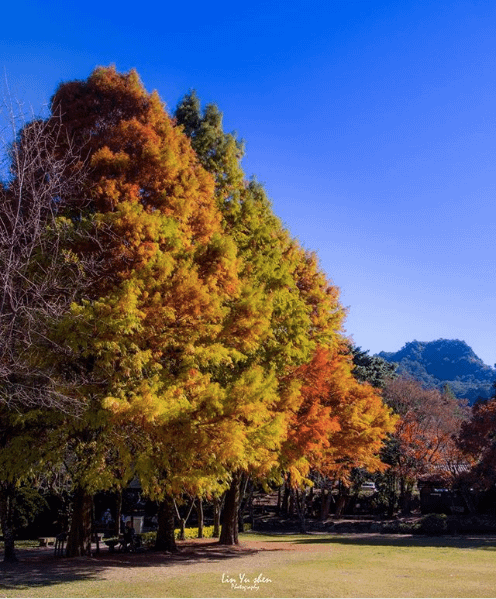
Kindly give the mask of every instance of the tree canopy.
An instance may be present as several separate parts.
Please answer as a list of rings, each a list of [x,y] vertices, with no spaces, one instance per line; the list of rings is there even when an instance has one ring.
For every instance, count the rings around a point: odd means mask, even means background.
[[[55,270],[37,270],[41,288],[63,290],[55,316],[35,316],[45,328],[33,346],[41,351],[36,365],[60,396],[81,409],[56,412],[57,427],[42,420],[50,452],[49,460],[63,462],[73,481],[75,507],[68,550],[70,555],[84,554],[89,537],[91,494],[99,489],[121,488],[137,476],[146,495],[162,504],[157,547],[170,548],[160,530],[170,525],[171,501],[182,495],[217,496],[228,490],[234,501],[223,542],[237,542],[233,529],[241,475],[262,479],[289,475],[295,484],[303,484],[310,469],[344,478],[354,466],[380,470],[379,449],[395,421],[376,389],[354,377],[352,359],[342,327],[345,314],[337,290],[320,267],[316,255],[302,247],[276,217],[262,185],[246,177],[241,166],[244,143],[222,129],[222,115],[214,104],[202,109],[195,93],[187,94],[171,118],[156,92],[148,93],[134,70],[123,74],[111,68],[97,68],[86,80],[60,84],[51,101],[51,117],[42,124],[43,134],[28,143],[41,155],[49,149],[62,185],[45,193],[45,207],[52,218],[37,220],[42,239],[56,239]],[[48,263],[47,245],[38,244],[23,266],[29,271]],[[1,223],[9,233],[7,209],[16,177],[2,188]],[[37,125],[29,124],[19,134],[25,140]],[[2,245],[2,264],[10,264]],[[0,461],[10,458],[6,449]],[[2,382],[0,393],[9,392]],[[14,441],[20,438],[13,427]]]

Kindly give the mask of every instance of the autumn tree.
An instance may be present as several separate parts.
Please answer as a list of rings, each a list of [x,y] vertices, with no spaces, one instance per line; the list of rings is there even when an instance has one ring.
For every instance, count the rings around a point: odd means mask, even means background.
[[[234,358],[218,338],[228,311],[227,302],[238,294],[236,247],[222,231],[211,176],[201,167],[186,137],[174,125],[156,93],[148,94],[134,71],[121,75],[113,68],[97,68],[87,80],[62,84],[52,99],[52,113],[61,115],[64,132],[91,166],[87,179],[62,215],[73,233],[67,248],[76,261],[91,257],[95,272],[53,335],[66,349],[66,360],[57,362],[60,374],[77,370],[86,374],[87,382],[78,392],[89,404],[82,418],[66,423],[67,447],[71,448],[75,485],[75,500],[80,504],[74,514],[67,551],[72,555],[85,553],[89,535],[89,501],[94,490],[124,484],[134,475],[138,475],[144,488],[152,489],[158,467],[150,457],[152,442],[162,431],[179,430],[172,424],[198,411],[211,386],[208,369]],[[138,456],[131,451],[143,438],[149,441]],[[167,485],[161,481],[154,498],[159,498]],[[66,149],[61,143],[58,148],[62,155]],[[165,463],[164,479],[170,475]],[[206,392],[201,398],[197,388]]]
[[[384,405],[380,392],[367,383],[360,383],[353,375],[352,357],[347,350],[347,345],[344,341],[341,346],[333,350],[319,346],[311,361],[296,370],[296,377],[302,381],[301,393],[303,400],[293,415],[288,437],[283,446],[282,464],[288,476],[289,485],[305,496],[305,487],[309,485],[308,474],[312,471],[330,479],[348,485],[351,472],[356,468],[363,468],[370,472],[382,471],[385,467],[380,458],[380,451],[387,434],[394,431],[396,420],[389,408]]]
[[[470,496],[469,489],[487,490],[493,488],[496,482],[495,472],[496,456],[496,394],[488,400],[480,400],[473,405],[467,419],[462,423],[457,440],[457,446],[461,453],[463,464],[468,465],[469,469],[461,469],[456,478],[456,482],[471,512],[476,511]]]
[[[241,165],[245,144],[233,134],[225,133],[222,126],[222,114],[215,105],[209,104],[202,112],[198,96],[193,92],[184,97],[174,113],[178,123],[190,138],[202,164],[214,177],[216,198],[223,215],[222,226],[236,243],[240,260],[240,295],[232,305],[231,324],[227,331],[232,344],[244,357],[233,370],[223,369],[215,374],[220,380],[229,380],[226,390],[230,417],[229,427],[234,427],[238,441],[231,457],[225,457],[232,484],[226,495],[223,527],[220,542],[229,544],[237,542],[237,517],[240,482],[243,476],[265,477],[279,470],[280,448],[287,436],[292,415],[301,401],[300,384],[291,374],[296,368],[310,359],[319,342],[333,348],[338,344],[344,312],[340,304],[338,291],[327,279],[320,269],[315,255],[302,249],[284,228],[275,215],[263,188],[256,180],[247,181]]]
[[[492,398],[488,400],[478,402],[471,408],[470,418],[462,424],[459,439],[459,447],[472,459],[475,464],[482,466],[481,470],[484,469],[488,472],[492,468],[488,467],[492,460],[495,447],[496,429],[496,398]]]
[[[385,458],[390,465],[390,473],[397,477],[400,485],[400,503],[404,512],[408,513],[412,490],[419,477],[434,474],[439,477],[453,477],[460,454],[456,450],[455,438],[465,417],[466,411],[466,404],[447,391],[441,392],[436,389],[425,389],[414,379],[398,378],[390,381],[386,386],[383,393],[385,401],[400,417],[396,430],[389,444]]]
[[[302,249],[275,216],[261,184],[246,181],[240,163],[244,144],[222,130],[221,113],[211,105],[202,113],[193,95],[187,97],[176,112],[177,124],[169,117],[156,93],[148,94],[134,71],[121,75],[113,68],[97,68],[87,80],[62,84],[52,99],[52,115],[60,115],[61,132],[51,150],[58,161],[74,149],[75,160],[63,165],[64,181],[75,177],[84,162],[90,166],[84,180],[60,203],[52,229],[64,231],[59,243],[65,269],[78,273],[83,285],[76,285],[71,304],[46,330],[47,343],[59,350],[44,353],[39,359],[43,370],[52,372],[58,393],[84,408],[77,418],[67,413],[48,445],[59,448],[74,482],[74,507],[67,554],[80,555],[88,551],[90,540],[91,495],[98,489],[120,488],[137,475],[147,495],[160,502],[157,548],[173,549],[173,502],[178,496],[218,494],[227,488],[221,543],[236,543],[239,487],[242,476],[268,477],[280,471],[283,444],[295,426],[295,416],[306,411],[298,369],[311,361],[319,346],[327,353],[336,397],[345,398],[339,428],[322,457],[345,472],[347,461],[363,462],[372,458],[350,439],[358,434],[375,446],[374,419],[387,418],[373,391],[352,379],[350,361],[341,357],[343,311],[337,290],[321,270],[315,255]],[[349,425],[349,454],[337,436]]]

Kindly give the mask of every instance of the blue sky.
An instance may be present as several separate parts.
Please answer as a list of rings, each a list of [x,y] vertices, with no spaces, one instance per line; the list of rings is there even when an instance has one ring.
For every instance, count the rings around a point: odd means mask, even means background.
[[[216,102],[224,113],[224,126],[246,140],[245,171],[264,182],[277,214],[306,248],[318,251],[322,267],[341,290],[342,303],[350,308],[345,330],[362,349],[394,351],[410,340],[428,341],[442,337],[464,339],[488,365],[496,363],[496,134],[496,3],[481,0],[445,1],[317,0],[313,2],[186,2],[66,2],[21,0],[3,7],[0,63],[11,92],[39,113],[61,81],[87,77],[95,66],[114,63],[121,72],[135,67],[149,91],[156,88],[171,110],[190,88],[195,88],[203,102]]]

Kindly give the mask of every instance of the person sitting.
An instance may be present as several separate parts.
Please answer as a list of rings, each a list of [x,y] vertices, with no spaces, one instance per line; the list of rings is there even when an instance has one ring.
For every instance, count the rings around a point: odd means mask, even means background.
[[[136,533],[131,520],[128,520],[126,523],[124,532],[123,536],[123,540],[122,547],[123,551],[133,551],[137,549],[140,545],[140,537]]]

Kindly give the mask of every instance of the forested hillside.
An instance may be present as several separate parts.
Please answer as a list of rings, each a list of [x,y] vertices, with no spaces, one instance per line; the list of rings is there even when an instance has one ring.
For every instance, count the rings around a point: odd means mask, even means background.
[[[440,388],[447,384],[458,398],[467,398],[472,405],[479,397],[488,398],[493,394],[493,383],[496,377],[496,370],[492,367],[485,364],[464,341],[441,339],[435,341],[425,342],[414,341],[406,343],[402,349],[397,352],[381,352],[377,355],[390,362],[398,363],[397,373],[410,375],[421,382],[424,386]]]

